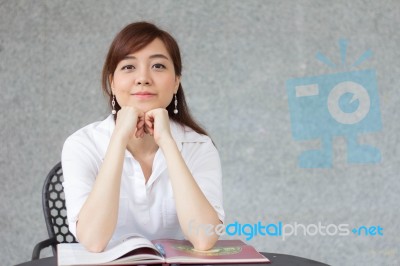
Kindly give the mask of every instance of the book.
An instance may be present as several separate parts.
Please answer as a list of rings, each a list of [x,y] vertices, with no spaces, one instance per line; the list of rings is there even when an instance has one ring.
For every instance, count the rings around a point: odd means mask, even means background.
[[[212,249],[205,251],[199,251],[194,249],[192,244],[186,240],[163,239],[151,241],[139,235],[130,235],[110,243],[103,252],[97,253],[88,252],[80,243],[62,243],[57,245],[58,256],[57,260],[59,266],[86,265],[126,265],[149,264],[223,264],[246,263],[270,263],[269,259],[255,250],[256,249],[240,240],[218,240]]]

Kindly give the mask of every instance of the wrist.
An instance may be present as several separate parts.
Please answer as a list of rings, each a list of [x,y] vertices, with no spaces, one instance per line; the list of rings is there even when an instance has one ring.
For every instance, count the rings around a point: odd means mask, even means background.
[[[176,145],[175,141],[171,135],[167,135],[159,139],[157,145],[163,150],[167,149],[169,147],[173,147],[175,145],[176,147]]]
[[[115,142],[122,146],[126,147],[129,141],[129,136],[128,136],[117,130],[114,130],[111,137],[111,142]]]

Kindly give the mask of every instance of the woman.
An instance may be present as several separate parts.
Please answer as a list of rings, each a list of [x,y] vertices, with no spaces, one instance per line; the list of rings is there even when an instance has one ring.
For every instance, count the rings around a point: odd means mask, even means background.
[[[206,250],[212,247],[218,239],[218,235],[205,230],[199,230],[195,226],[208,225],[216,226],[224,221],[222,202],[221,171],[218,152],[210,139],[205,132],[190,116],[180,81],[182,68],[179,47],[171,35],[146,21],[127,25],[115,38],[110,48],[103,68],[102,83],[104,93],[108,96],[113,113],[104,120],[89,125],[72,134],[65,142],[62,153],[62,162],[65,180],[64,187],[69,225],[69,229],[86,249],[93,252],[102,252],[110,241],[129,233],[138,233],[149,239],[168,238],[187,238],[198,250]]]

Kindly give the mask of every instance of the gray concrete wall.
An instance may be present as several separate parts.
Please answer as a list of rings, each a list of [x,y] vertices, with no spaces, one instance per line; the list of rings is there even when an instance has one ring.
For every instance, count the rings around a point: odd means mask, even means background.
[[[346,235],[300,235],[290,237],[256,236],[248,242],[262,251],[290,254],[310,258],[334,265],[398,265],[400,240],[397,229],[400,197],[399,119],[400,35],[400,1],[369,1],[111,1],[0,1],[0,110],[0,137],[1,141],[0,164],[0,234],[1,242],[0,255],[3,265],[15,264],[28,260],[35,243],[47,237],[41,206],[41,189],[44,178],[52,166],[59,161],[62,145],[67,136],[86,124],[102,119],[109,112],[100,89],[100,73],[107,49],[115,34],[128,23],[140,20],[152,21],[169,31],[178,39],[183,55],[183,84],[193,113],[206,127],[211,134],[221,154],[224,176],[224,195],[227,223],[282,223],[287,225],[304,224],[313,232],[312,224],[332,225],[329,232],[334,232],[334,225],[347,224],[349,229],[365,226],[382,226],[384,236]],[[359,141],[374,146],[381,152],[380,162],[355,164],[347,161],[346,137],[334,132],[340,125],[313,115],[326,112],[326,101],[322,98],[304,107],[312,110],[311,115],[317,121],[319,133],[333,136],[333,151],[332,166],[327,168],[302,168],[297,159],[302,152],[320,145],[319,139],[296,141],[292,135],[291,121],[299,110],[289,109],[290,90],[285,87],[289,79],[316,76],[332,80],[331,74],[367,69],[375,69],[377,86],[365,80],[376,117],[365,122],[365,132],[356,124],[350,128],[350,133],[360,133]],[[347,39],[347,68],[331,68],[315,58],[317,52],[323,53],[337,65],[341,65],[339,39]],[[350,66],[368,49],[374,54],[357,67]],[[364,152],[358,158],[369,159]],[[355,77],[348,73],[349,80]],[[245,239],[243,235],[235,238]]]

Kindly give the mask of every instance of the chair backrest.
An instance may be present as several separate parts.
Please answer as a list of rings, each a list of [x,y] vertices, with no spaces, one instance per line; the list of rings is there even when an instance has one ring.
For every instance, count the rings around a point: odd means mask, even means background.
[[[69,230],[68,225],[65,201],[65,197],[62,184],[64,180],[61,162],[58,162],[49,173],[45,180],[42,192],[42,203],[44,215],[48,233],[50,238],[55,237],[59,243],[75,243],[77,242],[75,238]],[[53,253],[56,254],[55,246],[53,248]]]

